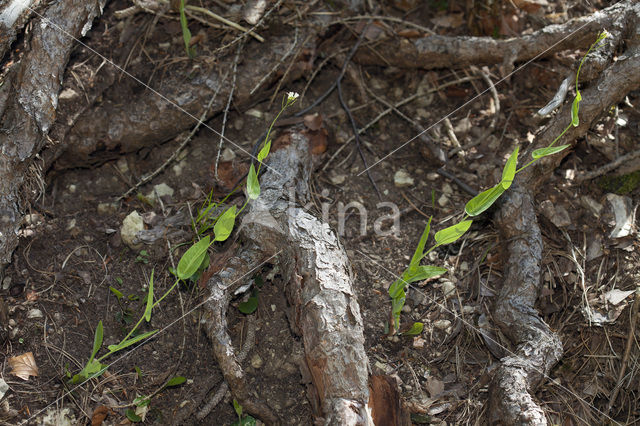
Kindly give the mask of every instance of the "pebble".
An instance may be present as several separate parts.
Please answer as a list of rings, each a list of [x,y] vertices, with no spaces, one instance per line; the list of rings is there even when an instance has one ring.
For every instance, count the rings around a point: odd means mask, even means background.
[[[134,210],[124,219],[120,232],[121,238],[124,243],[132,249],[137,250],[143,247],[141,243],[136,244],[136,233],[144,229],[144,225],[143,220],[139,213]]]
[[[335,185],[339,185],[343,184],[346,180],[347,176],[344,174],[337,174],[339,175],[334,175],[330,177],[330,179],[331,183]]]
[[[256,354],[252,356],[250,363],[252,367],[256,369],[260,369],[261,368],[263,364],[263,360],[261,358],[258,354]]]
[[[442,291],[445,298],[449,298],[455,294],[455,285],[450,281],[446,280],[442,282]]]
[[[43,318],[43,314],[41,310],[35,308],[28,311],[27,316],[27,318],[32,319]]]
[[[397,171],[394,175],[394,185],[399,188],[403,187],[407,187],[412,185],[414,184],[414,180],[406,171],[401,169]]]

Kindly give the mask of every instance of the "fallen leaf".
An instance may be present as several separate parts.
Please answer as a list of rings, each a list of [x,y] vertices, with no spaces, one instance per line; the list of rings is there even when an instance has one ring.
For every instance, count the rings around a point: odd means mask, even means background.
[[[406,30],[401,30],[396,33],[400,37],[413,39],[416,38],[420,38],[424,36],[424,35],[425,34],[420,31],[413,29],[404,29]]]
[[[28,352],[8,359],[9,365],[12,369],[11,374],[12,374],[26,381],[29,380],[29,376],[38,376],[38,369],[32,352]]]
[[[217,176],[216,182],[223,190],[231,190],[234,186],[248,171],[248,166],[244,163],[240,163],[235,160],[229,161],[220,161],[218,165]],[[215,179],[216,174],[215,171],[215,160],[211,165],[211,172]]]
[[[614,288],[614,289],[607,291],[604,295],[605,300],[614,305],[617,305],[629,296],[634,293],[635,290],[622,291],[618,289]]]
[[[106,418],[108,415],[110,411],[108,407],[104,406],[99,406],[93,411],[91,421],[91,425],[94,426],[100,426]]]
[[[313,113],[315,114],[309,114],[304,116],[303,121],[305,126],[309,129],[313,131],[316,131],[322,128],[323,124],[323,120],[322,115],[318,113]]]
[[[435,398],[437,395],[441,394],[444,390],[444,382],[433,377],[428,377],[427,379],[426,386],[425,386],[431,398]]]

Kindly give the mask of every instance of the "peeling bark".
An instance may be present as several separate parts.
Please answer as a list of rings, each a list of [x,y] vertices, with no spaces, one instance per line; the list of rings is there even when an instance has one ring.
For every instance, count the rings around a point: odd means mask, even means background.
[[[314,390],[311,400],[317,421],[325,424],[356,425],[370,424],[371,419],[366,406],[369,399],[368,380],[368,360],[365,352],[362,319],[352,284],[352,278],[347,256],[335,233],[324,223],[292,202],[294,196],[301,205],[308,201],[308,180],[311,167],[311,157],[309,143],[305,136],[295,132],[290,135],[291,144],[271,154],[268,168],[261,179],[261,196],[250,204],[239,231],[239,238],[245,244],[240,258],[253,258],[254,267],[260,260],[274,257],[286,283],[285,293],[292,308],[289,317],[292,330],[303,337],[306,367],[310,373]],[[206,282],[212,294],[206,306],[208,311],[216,313],[207,324],[209,336],[214,343],[214,350],[218,359],[227,364],[234,362],[224,358],[235,358],[220,317],[219,307],[210,308],[223,294],[229,294],[230,285],[221,284],[221,276],[231,273],[225,268],[223,272],[216,274]],[[235,395],[234,383],[229,383]],[[231,365],[233,371],[238,371],[237,366]]]
[[[64,0],[51,4],[44,13],[44,17],[36,19],[28,44],[28,51],[9,73],[0,90],[1,131],[0,136],[0,270],[10,261],[12,253],[18,242],[18,231],[22,217],[21,213],[24,206],[37,192],[35,183],[23,189],[23,182],[42,180],[37,169],[30,168],[35,155],[42,149],[55,118],[60,82],[73,46],[73,39],[68,36],[80,37],[87,31],[92,21],[101,11],[104,2],[77,0]]]

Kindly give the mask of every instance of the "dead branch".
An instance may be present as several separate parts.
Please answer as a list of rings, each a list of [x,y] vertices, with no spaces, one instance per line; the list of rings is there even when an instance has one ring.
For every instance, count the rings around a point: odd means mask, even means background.
[[[100,2],[80,2],[73,0],[65,0],[51,4],[42,14],[38,14],[28,43],[29,49],[23,58],[8,74],[1,89],[0,102],[1,119],[0,145],[2,149],[0,156],[0,270],[10,261],[12,252],[17,244],[17,235],[22,219],[21,211],[25,204],[34,196],[35,188],[26,188],[27,195],[21,194],[21,188],[26,179],[36,181],[44,179],[37,172],[29,171],[34,157],[42,148],[56,117],[59,83],[68,61],[74,41],[72,37],[81,37],[86,28],[99,13],[104,5]]]
[[[321,423],[347,425],[364,424],[371,419],[366,408],[369,397],[368,382],[368,361],[364,348],[363,326],[358,303],[353,290],[351,272],[346,254],[335,233],[318,219],[295,204],[293,198],[303,204],[309,199],[308,182],[311,166],[311,154],[308,140],[301,133],[295,132],[289,135],[290,145],[271,154],[268,168],[261,179],[262,185],[260,198],[251,203],[239,231],[239,238],[245,244],[239,258],[245,259],[245,268],[273,256],[281,270],[286,286],[285,292],[292,308],[289,319],[292,330],[303,337],[306,365],[312,379],[313,390],[310,396],[315,415]],[[206,284],[212,293],[206,305],[209,319],[207,323],[208,334],[214,345],[214,351],[222,366],[230,371],[239,371],[228,358],[234,358],[226,333],[223,307],[228,303],[230,286],[223,284],[242,268],[232,262],[230,267],[210,278]],[[243,388],[237,383],[229,383],[234,395],[238,399],[236,388]],[[225,372],[225,380],[234,380],[238,376],[227,377],[231,373]]]

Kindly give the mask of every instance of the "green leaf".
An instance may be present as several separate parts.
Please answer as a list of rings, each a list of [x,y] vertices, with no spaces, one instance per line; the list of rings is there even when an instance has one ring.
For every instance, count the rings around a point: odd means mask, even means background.
[[[518,152],[520,147],[516,147],[511,155],[507,161],[503,170],[501,184],[504,189],[508,189],[511,185],[514,179],[516,173]]]
[[[169,387],[178,386],[186,382],[186,378],[182,376],[176,376],[172,378],[165,384],[165,387]]]
[[[411,328],[407,331],[401,334],[408,336],[414,336],[418,335],[423,332],[424,324],[421,322],[414,322]]]
[[[573,126],[576,127],[579,125],[579,104],[582,99],[581,94],[579,90],[577,90],[576,97],[575,97],[572,105],[571,114],[571,121]]]
[[[402,278],[407,283],[412,283],[418,281],[422,281],[442,274],[448,272],[448,270],[444,268],[433,266],[428,265],[424,266],[420,266],[416,267],[413,271],[410,270],[406,271]]]
[[[257,155],[257,158],[258,162],[262,162],[268,155],[270,151],[271,144],[271,140],[268,140],[265,144],[261,149]]]
[[[137,406],[138,407],[145,407],[149,405],[151,401],[148,396],[140,396],[136,398],[135,398],[133,402],[133,404]]]
[[[469,200],[465,206],[465,213],[472,217],[479,215],[485,211],[504,193],[505,189],[501,182],[499,184],[487,190],[486,190]]]
[[[233,402],[233,406],[236,413],[239,417],[241,417],[243,412],[242,407],[237,401],[234,397]]]
[[[399,292],[406,286],[406,282],[401,279],[399,279],[392,283],[388,290],[389,296],[393,299],[397,298],[399,296]]]
[[[215,235],[214,241],[225,241],[230,235],[234,227],[236,214],[236,206],[234,205],[225,211],[219,218],[216,223],[214,227],[214,231]]]
[[[98,325],[95,332],[94,339],[93,347],[91,356],[90,356],[88,364],[95,358],[95,356],[101,347],[102,346],[103,338],[103,326],[101,321],[99,321]]]
[[[396,331],[399,327],[400,314],[403,307],[405,303],[406,295],[403,288],[398,292],[398,296],[392,299],[392,314],[394,321]]]
[[[126,410],[126,416],[130,422],[137,423],[143,421],[141,420],[143,419],[134,412],[136,411],[131,408],[130,408]]]
[[[247,301],[239,304],[238,308],[242,313],[247,314],[251,314],[256,311],[258,304],[258,299],[257,294],[250,296]]]
[[[142,379],[144,375],[142,371],[138,366],[134,366],[134,371],[135,369],[136,373],[138,379]]]
[[[153,285],[154,271],[152,268],[152,271],[149,282],[149,289],[146,302],[146,306],[144,314],[144,319],[148,322],[149,322],[151,318],[151,314],[153,306]]]
[[[411,271],[418,266],[423,256],[425,246],[428,239],[428,236],[430,232],[430,227],[432,216],[431,216],[422,234],[413,256],[410,262],[409,271]]]
[[[256,419],[251,416],[247,415],[231,424],[231,426],[255,426],[256,424]]]
[[[555,146],[551,146],[544,148],[537,149],[533,151],[532,156],[535,159],[541,158],[547,156],[560,152],[567,148],[571,146],[570,144],[565,144],[567,145]]]
[[[159,330],[154,330],[134,337],[125,341],[121,342],[117,345],[109,345],[108,348],[110,352],[116,352],[121,350],[136,343],[149,337],[156,333]]]
[[[111,286],[109,286],[110,291],[116,296],[118,300],[121,300],[123,297],[124,296],[122,292],[121,292],[115,288]]]
[[[440,245],[444,245],[449,244],[455,241],[461,237],[470,227],[472,223],[472,220],[466,220],[454,225],[439,231],[435,234],[435,238],[436,242]]]
[[[195,55],[195,48],[190,47],[190,43],[192,36],[190,31],[188,27],[186,16],[184,11],[185,7],[185,0],[180,0],[179,10],[180,16],[180,23],[182,28],[183,38],[185,44],[185,48],[188,55],[192,59]]]
[[[254,200],[258,198],[260,194],[260,187],[257,176],[255,168],[253,164],[251,164],[248,174],[247,179],[247,193],[250,199]]]
[[[103,368],[105,367],[105,366],[96,360],[92,358],[83,369],[80,374],[85,376],[86,377],[87,377],[94,374],[98,372]]]
[[[177,269],[177,275],[179,279],[185,280],[192,276],[195,273],[202,262],[205,255],[206,257],[207,250],[210,245],[210,237],[207,235],[188,249],[183,255],[180,260]]]

